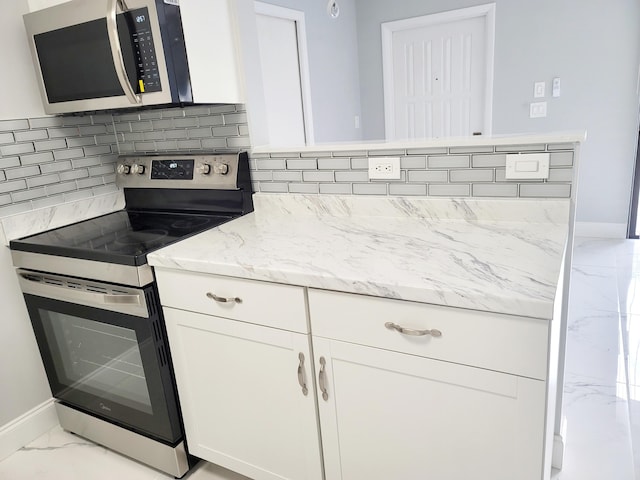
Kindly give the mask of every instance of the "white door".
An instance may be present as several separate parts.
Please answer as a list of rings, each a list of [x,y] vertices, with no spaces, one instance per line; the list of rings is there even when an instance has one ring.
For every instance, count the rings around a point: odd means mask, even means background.
[[[165,307],[164,311],[189,450],[194,455],[256,480],[322,480],[322,469],[309,336],[228,319],[184,311]],[[301,384],[307,387],[306,395]]]
[[[300,12],[264,4],[256,3],[256,17],[261,67],[264,90],[269,140],[271,146],[298,146],[314,143],[307,103],[304,98],[307,94],[305,85],[306,51],[301,33],[304,32],[304,15]]]
[[[450,480],[538,480],[542,479],[545,383],[541,381],[354,344],[314,337],[313,345],[318,383],[318,396],[326,478],[333,480],[445,479]]]
[[[388,140],[431,138],[488,134],[487,103],[489,76],[487,70],[492,62],[491,56],[492,46],[487,40],[487,30],[490,26],[486,15],[449,21],[447,16],[436,15],[389,23],[386,38],[387,47],[383,49],[385,74],[385,115]]]

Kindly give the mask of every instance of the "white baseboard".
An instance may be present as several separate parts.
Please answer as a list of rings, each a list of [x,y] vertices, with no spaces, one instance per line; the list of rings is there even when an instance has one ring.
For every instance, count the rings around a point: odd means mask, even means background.
[[[567,426],[566,425],[566,417],[563,416],[561,423],[560,432],[554,433],[553,443],[552,450],[552,461],[551,459],[552,468],[556,469],[561,470],[563,466],[564,455],[565,449],[565,442]]]
[[[0,461],[11,455],[24,446],[48,431],[58,424],[58,420],[54,406],[54,399],[49,399],[16,419],[0,427]]]
[[[624,239],[627,235],[627,224],[621,223],[607,223],[585,222],[576,222],[575,227],[575,237],[616,238]]]

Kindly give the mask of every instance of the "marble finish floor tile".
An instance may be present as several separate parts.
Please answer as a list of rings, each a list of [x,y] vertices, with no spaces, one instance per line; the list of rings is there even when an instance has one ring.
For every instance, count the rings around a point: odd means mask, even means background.
[[[48,433],[40,437],[0,463],[0,479],[5,480],[174,480],[173,476],[168,475],[102,447],[82,438],[64,431],[60,427],[56,427]],[[246,477],[206,462],[199,462],[182,480],[251,480]]]
[[[0,463],[0,479],[15,480],[110,480],[118,479],[155,480],[169,480],[174,477],[168,476],[70,433],[64,431],[58,426],[20,450]]]

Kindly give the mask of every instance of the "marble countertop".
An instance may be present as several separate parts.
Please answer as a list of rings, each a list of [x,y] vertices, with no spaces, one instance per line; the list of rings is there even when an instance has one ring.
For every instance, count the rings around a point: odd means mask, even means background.
[[[341,143],[321,144],[305,146],[291,146],[281,145],[252,147],[252,154],[269,153],[301,152],[344,151],[353,150],[357,151],[368,150],[366,151],[397,149],[422,148],[465,147],[494,146],[543,144],[550,143],[556,144],[561,143],[580,143],[586,141],[586,131],[570,131],[566,132],[485,136],[447,137],[423,140],[375,141],[356,143],[345,142]]]
[[[110,193],[99,195],[54,206],[42,208],[10,216],[0,218],[0,236],[7,247],[11,240],[35,234],[72,223],[102,215],[124,208],[125,202],[123,192],[119,190]]]
[[[148,255],[149,263],[156,267],[230,276],[494,312],[550,319],[568,233],[569,200],[529,201],[454,199],[412,199],[404,197],[382,197],[374,198],[255,194],[255,212]]]

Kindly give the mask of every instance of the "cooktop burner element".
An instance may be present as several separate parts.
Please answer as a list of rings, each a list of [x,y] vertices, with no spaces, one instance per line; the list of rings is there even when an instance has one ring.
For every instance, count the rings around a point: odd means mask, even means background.
[[[19,265],[21,252],[45,255],[47,264],[51,259],[76,259],[137,267],[147,265],[146,255],[152,251],[224,223],[253,210],[252,194],[247,155],[200,155],[192,156],[182,154],[167,156],[122,157],[117,162],[117,184],[124,189],[126,209],[10,242],[15,264]],[[127,275],[118,275],[114,282],[121,282]],[[35,260],[30,260],[29,268],[37,269]],[[97,269],[95,264],[84,271]],[[67,270],[58,273],[74,274]],[[64,261],[56,261],[64,267]]]
[[[128,265],[141,265],[146,263],[146,253],[205,230],[222,224],[235,217],[231,215],[196,215],[155,212],[146,212],[122,210],[39,234],[21,240],[21,248],[29,247],[39,253]]]

